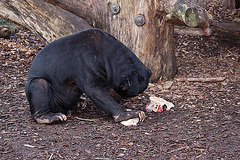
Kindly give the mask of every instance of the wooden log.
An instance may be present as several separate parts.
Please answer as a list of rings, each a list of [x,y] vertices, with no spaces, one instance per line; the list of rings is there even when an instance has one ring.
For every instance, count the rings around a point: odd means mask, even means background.
[[[59,38],[79,31],[91,27],[87,22],[76,16],[56,6],[46,3],[41,0],[0,0],[1,11],[0,13],[3,18],[12,20],[28,28],[46,43],[48,43],[54,40]]]
[[[10,20],[16,23],[22,25],[20,26],[25,26],[23,22],[13,10],[10,9],[12,8],[9,8],[7,3],[6,2],[1,0],[0,3],[0,9],[1,7],[0,12],[0,17],[2,17],[6,20]]]
[[[240,19],[236,20],[238,19],[235,19],[233,20],[237,22],[221,23],[223,22],[213,23],[212,25],[225,30],[237,32],[240,32],[240,20],[239,22]]]
[[[176,81],[183,82],[187,81],[190,82],[194,82],[209,83],[222,82],[223,81],[227,78],[224,77],[212,77],[208,78],[177,78]]]
[[[167,19],[169,20],[173,20],[177,24],[185,25],[189,27],[194,27],[201,28],[205,34],[206,36],[210,36],[211,32],[210,28],[209,28],[211,23],[213,22],[212,17],[205,9],[194,4],[186,0],[177,0],[177,1],[172,7],[171,13],[167,15]]]
[[[206,4],[206,0],[189,0],[190,2],[194,4],[203,8],[205,8]]]
[[[237,4],[238,6],[240,2],[238,1],[240,0],[221,0],[220,2],[225,6],[229,8],[236,8],[237,6]]]
[[[214,26],[213,32],[211,37],[208,38],[213,38],[219,41],[231,42],[229,43],[240,45],[240,23],[236,22],[233,22],[229,23],[215,23],[211,24]]]
[[[182,34],[196,36],[194,35],[204,36],[205,34],[202,29],[198,28],[193,28],[185,26],[179,25],[175,25],[174,29],[174,33],[177,34]]]
[[[174,6],[170,14],[171,17],[175,17],[179,19],[180,21],[185,23],[187,26],[192,27],[196,27],[198,25],[199,21],[199,15],[198,11],[194,5],[190,3],[186,3],[188,2],[183,0],[178,0],[174,5]]]

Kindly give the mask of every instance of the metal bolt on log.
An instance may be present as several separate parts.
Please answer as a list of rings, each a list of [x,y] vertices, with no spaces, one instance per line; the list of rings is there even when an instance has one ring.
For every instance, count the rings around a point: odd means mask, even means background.
[[[145,23],[145,19],[144,15],[137,15],[134,20],[135,24],[138,26],[143,26]]]
[[[110,9],[111,13],[115,15],[119,13],[120,11],[120,6],[116,3],[110,3]]]

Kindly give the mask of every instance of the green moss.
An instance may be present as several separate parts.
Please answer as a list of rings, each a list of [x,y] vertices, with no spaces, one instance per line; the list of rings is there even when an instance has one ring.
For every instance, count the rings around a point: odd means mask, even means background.
[[[0,25],[8,26],[6,27],[9,28],[10,31],[12,31],[20,29],[21,27],[18,25],[9,21],[7,21],[0,17]]]
[[[185,21],[186,25],[188,25],[190,27],[196,27],[198,25],[199,19],[198,12],[196,8],[189,8],[185,13]]]

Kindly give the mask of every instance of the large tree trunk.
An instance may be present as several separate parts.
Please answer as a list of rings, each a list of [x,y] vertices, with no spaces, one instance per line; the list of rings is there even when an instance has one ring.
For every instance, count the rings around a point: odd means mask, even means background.
[[[139,57],[142,62],[152,70],[153,73],[151,81],[156,81],[161,77],[171,79],[175,76],[177,68],[176,59],[174,51],[174,38],[173,33],[174,29],[172,21],[166,21],[166,15],[170,13],[173,8],[175,3],[183,0],[124,0],[120,1],[114,0],[52,0],[34,0],[0,0],[0,5],[5,6],[8,13],[13,12],[13,17],[21,19],[20,24],[24,24],[25,26],[41,36],[48,43],[58,38],[82,30],[91,26],[100,28],[114,36],[128,47]],[[5,15],[0,10],[0,14]]]

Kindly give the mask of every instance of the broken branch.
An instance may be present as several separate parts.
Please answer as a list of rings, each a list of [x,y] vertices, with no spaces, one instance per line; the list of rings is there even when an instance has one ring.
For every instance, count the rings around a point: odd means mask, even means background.
[[[89,121],[94,122],[98,120],[96,119],[86,119],[82,118],[76,117],[75,118],[82,121]]]
[[[225,80],[227,78],[225,77],[214,77],[210,78],[177,78],[176,81],[183,82],[187,81],[190,82],[195,82],[210,83],[221,82]]]

